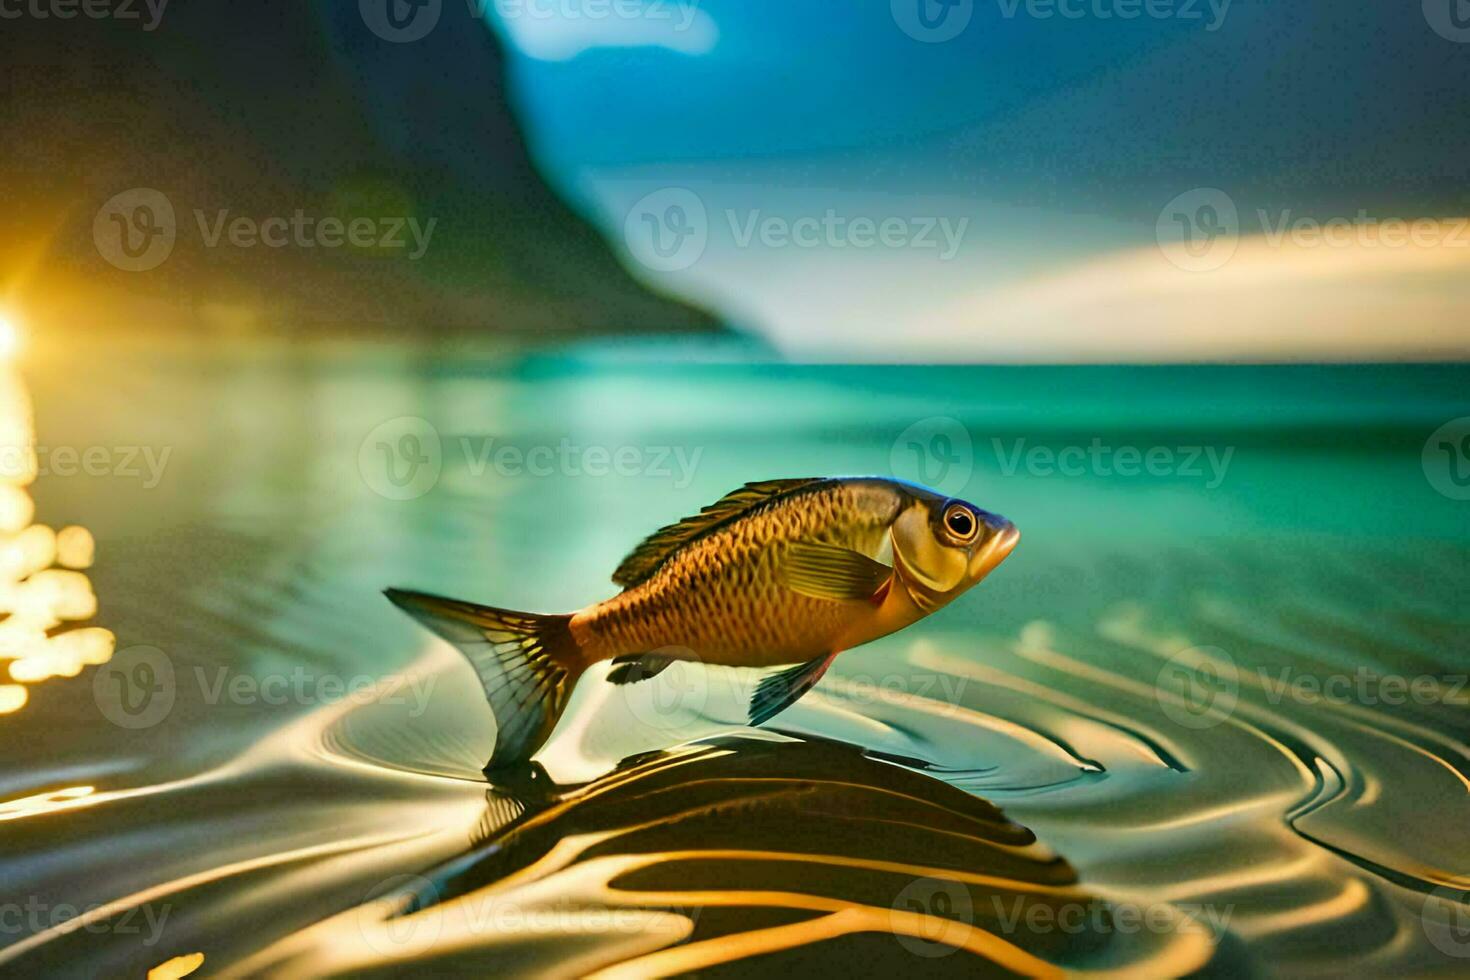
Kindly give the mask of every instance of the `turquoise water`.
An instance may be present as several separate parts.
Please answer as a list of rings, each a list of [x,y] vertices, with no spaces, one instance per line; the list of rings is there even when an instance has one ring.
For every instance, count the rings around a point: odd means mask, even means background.
[[[319,975],[410,964],[510,972],[695,969],[704,940],[753,937],[725,968],[806,960],[937,967],[1320,975],[1464,971],[1470,860],[1470,751],[1466,748],[1470,513],[1452,420],[1470,416],[1470,370],[1460,366],[1081,368],[820,367],[755,361],[736,351],[609,346],[474,362],[432,355],[129,353],[24,364],[39,445],[168,448],[160,478],[44,474],[31,488],[38,522],[86,524],[97,539],[95,620],[118,636],[112,662],[31,685],[27,704],[1,719],[7,884],[46,908],[0,936],[0,964],[35,970],[76,962],[135,973],[179,955],[204,953],[206,970]],[[665,877],[579,857],[560,864],[506,830],[539,810],[541,789],[487,787],[479,775],[494,729],[469,670],[377,594],[392,584],[529,610],[568,611],[611,594],[610,572],[641,537],[751,479],[873,472],[926,482],[1011,518],[1024,534],[1016,553],[972,594],[913,628],[841,657],[818,689],[748,742],[723,742],[715,762],[689,748],[646,819],[669,824],[718,812],[691,787],[718,783],[728,804],[741,778],[810,782],[811,804],[750,813],[759,835],[707,829],[679,844],[741,851],[688,864],[639,835],[613,787],[652,778],[628,758],[738,731],[750,677],[692,667],[618,694],[589,674],[541,761],[546,781],[589,788],[548,819],[558,841],[617,831],[599,854],[658,856]],[[925,809],[873,823],[818,861],[822,813],[877,806],[840,795],[918,770],[902,791]],[[996,893],[950,901],[951,879],[986,866],[973,847],[997,860],[995,875],[1041,887],[1054,916],[1013,917]],[[559,909],[556,929],[449,918],[472,896],[509,894],[518,909]],[[675,912],[589,927],[588,906],[618,907],[639,872]],[[120,705],[141,662],[168,685],[169,709],[138,728]],[[960,838],[933,837],[957,791],[1000,807],[1019,832],[986,813]],[[1005,864],[1008,835],[1027,832],[1074,877]],[[912,907],[965,928],[901,943],[891,911]],[[804,854],[803,871],[778,880],[750,872],[755,851]],[[1110,919],[1064,926],[1068,892],[1105,903]],[[57,907],[100,905],[90,931],[53,922]],[[882,880],[844,878],[855,866],[907,854]],[[124,909],[152,910],[157,931],[122,932]],[[723,888],[740,897],[738,917],[710,897]],[[341,690],[376,680],[385,686],[351,701]],[[1125,928],[1130,913],[1156,915],[1156,927]],[[817,910],[772,892],[838,903]]]

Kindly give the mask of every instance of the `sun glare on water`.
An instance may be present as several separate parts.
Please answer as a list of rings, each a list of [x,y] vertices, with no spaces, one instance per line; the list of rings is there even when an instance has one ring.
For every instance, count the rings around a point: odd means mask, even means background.
[[[15,317],[4,310],[0,310],[0,358],[8,358],[14,355],[19,349],[21,338],[19,324]]]
[[[0,311],[0,666],[0,716],[23,708],[30,698],[27,686],[58,677],[75,677],[87,666],[101,665],[111,658],[116,640],[110,631],[99,627],[63,628],[92,618],[98,605],[89,578],[82,570],[91,564],[95,547],[91,534],[84,527],[72,526],[56,531],[47,525],[34,523],[35,505],[28,488],[38,474],[31,401],[16,366],[3,362],[16,352],[20,338],[15,319]]]

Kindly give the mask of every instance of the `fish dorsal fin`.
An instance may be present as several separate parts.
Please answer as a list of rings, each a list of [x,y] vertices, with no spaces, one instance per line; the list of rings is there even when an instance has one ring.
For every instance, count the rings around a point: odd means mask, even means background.
[[[684,545],[714,528],[747,512],[757,506],[808,485],[820,482],[825,478],[798,478],[747,483],[704,508],[697,514],[665,527],[646,538],[619,565],[612,577],[613,583],[628,588],[649,578],[667,558]]]

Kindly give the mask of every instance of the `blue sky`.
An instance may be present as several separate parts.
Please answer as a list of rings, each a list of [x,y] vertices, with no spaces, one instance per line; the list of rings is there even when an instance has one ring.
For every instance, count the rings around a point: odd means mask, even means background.
[[[1193,191],[1219,191],[1236,218],[1228,233],[1247,240],[1303,220],[1363,225],[1470,213],[1470,45],[1416,4],[1342,4],[1311,0],[957,0],[946,22],[936,0],[870,0],[846,5],[767,1],[500,0],[495,25],[515,48],[513,87],[537,158],[554,184],[603,228],[636,273],[660,289],[708,303],[739,325],[812,356],[903,356],[892,333],[924,338],[925,355],[1028,357],[1013,335],[1033,318],[988,323],[987,308],[1014,310],[1018,295],[1058,282],[1074,300],[1055,314],[1084,321],[1078,331],[1118,330],[1148,314],[1175,334],[1158,302],[1175,303],[1179,316],[1205,298],[1241,316],[1261,306],[1234,293],[1270,273],[1286,309],[1300,298],[1299,278],[1322,279],[1315,246],[1290,235],[1263,254],[1247,246],[1220,269],[1183,269],[1192,279],[1166,283],[1128,257],[1162,247],[1169,203]],[[1415,356],[1466,341],[1446,322],[1398,333],[1400,352],[1333,307],[1275,348],[1280,356]],[[1444,268],[1452,229],[1441,228],[1434,248],[1409,256],[1353,240],[1331,253],[1334,279],[1361,283],[1365,260],[1374,283],[1392,291],[1436,268],[1436,304],[1462,313],[1464,267]],[[644,261],[634,236],[669,217],[668,189],[692,192],[704,230],[698,259],[678,269]],[[1138,357],[1209,357],[1212,322],[1190,343],[1140,336]],[[1087,338],[1049,331],[1036,359],[1086,357]],[[1111,318],[1097,319],[1099,277],[1081,274],[1099,262],[1134,285],[1106,296]],[[954,249],[925,246],[924,225],[960,232]],[[850,229],[793,242],[792,232],[826,219]],[[865,231],[886,221],[907,230],[874,245]],[[1188,198],[1203,232],[1219,208]],[[651,194],[658,219],[630,220]]]

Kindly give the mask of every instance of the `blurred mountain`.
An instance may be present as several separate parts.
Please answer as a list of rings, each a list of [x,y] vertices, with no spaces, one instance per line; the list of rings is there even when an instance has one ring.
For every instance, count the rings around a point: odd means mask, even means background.
[[[83,325],[114,332],[136,326],[323,335],[529,335],[713,330],[717,324],[703,312],[651,293],[627,275],[604,240],[548,189],[532,162],[508,99],[503,54],[493,33],[463,5],[432,0],[259,4],[210,1],[164,5],[119,1],[100,5],[31,4],[0,26],[0,120],[7,146],[0,164],[0,296],[44,318]],[[417,40],[392,25],[432,14],[438,18]]]

